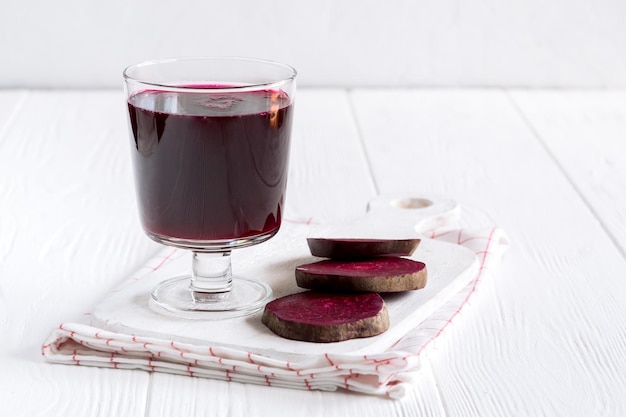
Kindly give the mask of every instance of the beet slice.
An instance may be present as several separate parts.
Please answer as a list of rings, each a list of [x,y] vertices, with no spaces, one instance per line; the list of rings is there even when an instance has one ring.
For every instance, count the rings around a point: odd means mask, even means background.
[[[356,338],[371,337],[382,333],[389,328],[389,319],[386,304],[379,294],[373,293],[351,294],[333,294],[308,291],[290,295],[274,300],[266,305],[262,317],[262,322],[272,331],[282,337],[295,340],[314,342],[336,342]]]
[[[348,261],[336,260],[326,260],[298,266],[295,271],[297,285],[303,288],[326,291],[349,292],[399,292],[420,289],[425,287],[427,279],[427,269],[424,263],[400,257],[376,257],[368,259]]]
[[[367,258],[377,256],[411,256],[422,240],[418,239],[352,239],[308,238],[307,240],[311,253],[315,256],[336,259],[346,259]]]

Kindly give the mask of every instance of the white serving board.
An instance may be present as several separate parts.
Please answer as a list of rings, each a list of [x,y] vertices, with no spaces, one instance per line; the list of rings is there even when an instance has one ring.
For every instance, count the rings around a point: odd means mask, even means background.
[[[250,316],[214,321],[180,319],[164,315],[152,309],[149,303],[149,293],[157,283],[167,278],[188,273],[192,257],[184,255],[138,281],[125,285],[105,298],[96,308],[90,317],[92,325],[108,330],[130,334],[155,337],[210,346],[224,346],[286,360],[323,353],[346,354],[371,354],[383,352],[470,282],[477,272],[478,264],[476,255],[464,247],[424,238],[411,258],[425,262],[428,270],[428,282],[425,289],[384,296],[388,306],[391,325],[386,332],[378,336],[333,343],[316,343],[288,340],[275,335],[261,323],[261,311]],[[294,270],[297,265],[318,260],[310,255],[305,239],[313,230],[311,226],[285,223],[279,234],[264,244],[233,251],[233,273],[253,278],[267,283],[273,288],[275,298],[301,291],[295,284]]]

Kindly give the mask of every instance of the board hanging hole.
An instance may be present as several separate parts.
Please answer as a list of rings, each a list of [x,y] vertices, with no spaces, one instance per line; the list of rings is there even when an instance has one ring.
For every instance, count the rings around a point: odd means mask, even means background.
[[[435,203],[427,199],[421,198],[402,198],[391,201],[391,205],[392,207],[404,209],[421,209],[429,207]]]

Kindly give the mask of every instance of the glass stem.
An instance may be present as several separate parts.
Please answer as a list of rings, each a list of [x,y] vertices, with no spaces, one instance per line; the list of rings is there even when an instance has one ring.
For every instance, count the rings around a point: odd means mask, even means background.
[[[192,291],[201,293],[216,294],[226,294],[232,289],[231,254],[229,250],[228,252],[213,253],[193,252],[191,287]]]

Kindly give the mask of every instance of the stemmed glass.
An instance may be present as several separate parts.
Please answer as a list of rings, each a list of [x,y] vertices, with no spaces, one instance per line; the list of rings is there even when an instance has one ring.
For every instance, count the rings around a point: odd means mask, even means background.
[[[130,66],[123,73],[126,87],[131,150],[139,213],[144,230],[148,236],[159,243],[193,251],[190,275],[168,279],[155,288],[151,295],[152,304],[162,311],[184,318],[218,319],[249,314],[261,309],[272,296],[271,288],[266,284],[232,274],[230,255],[232,250],[260,243],[274,236],[280,226],[284,203],[297,72],[290,66],[270,61],[245,58],[191,57],[152,61]]]

